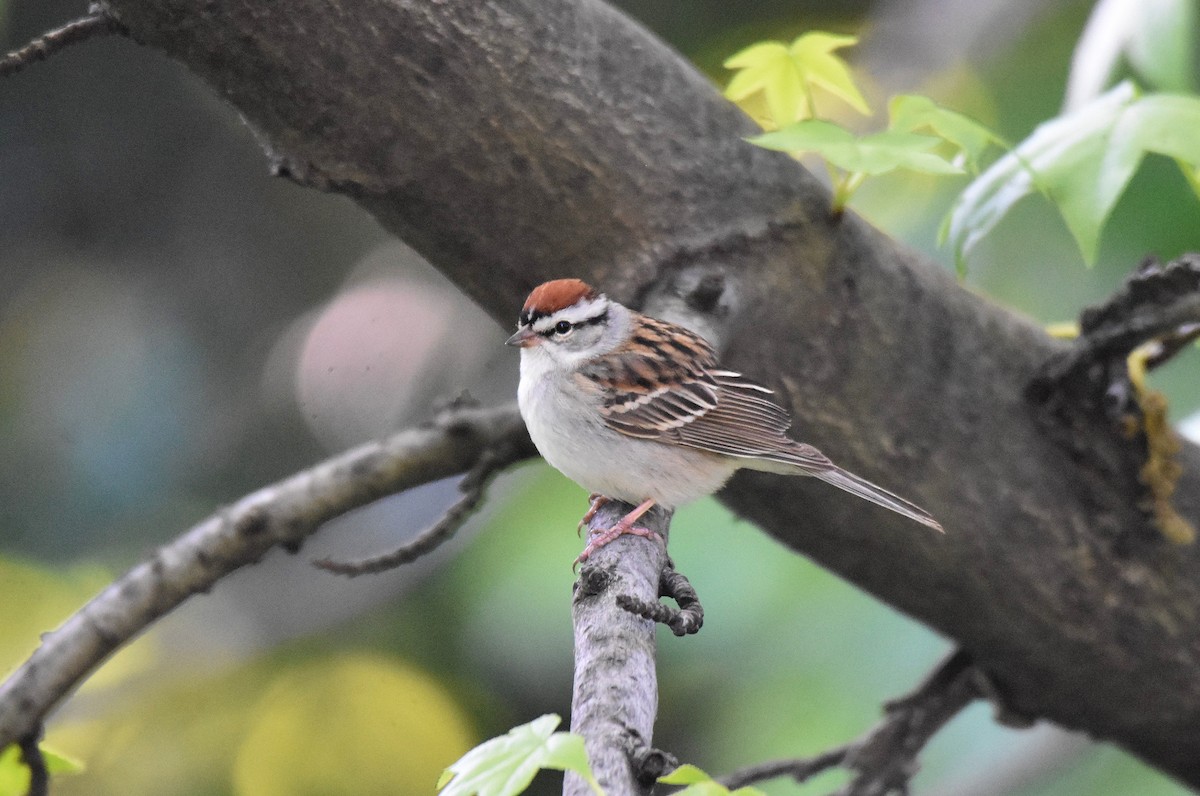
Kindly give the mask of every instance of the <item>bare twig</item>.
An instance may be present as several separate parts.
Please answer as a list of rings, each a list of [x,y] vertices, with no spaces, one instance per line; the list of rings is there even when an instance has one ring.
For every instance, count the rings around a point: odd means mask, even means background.
[[[27,736],[37,728],[46,714],[93,671],[107,656],[192,595],[209,590],[213,584],[236,569],[255,562],[276,544],[294,550],[326,521],[389,494],[459,473],[475,464],[482,452],[503,445],[513,445],[511,460],[535,453],[515,405],[486,409],[461,409],[443,413],[434,423],[402,432],[384,441],[358,447],[247,496],[196,525],[117,580],[54,631],[43,636],[41,646],[0,687],[0,749]]]
[[[594,774],[607,793],[636,795],[649,794],[656,776],[672,766],[667,756],[650,748],[657,707],[657,684],[655,654],[655,623],[617,607],[616,595],[623,594],[652,604],[660,591],[660,575],[665,565],[670,514],[656,509],[645,515],[638,523],[659,534],[663,541],[624,535],[594,552],[582,566],[573,601],[575,661],[571,730],[583,736]],[[589,524],[589,529],[608,528],[633,507],[613,500],[601,507]],[[585,780],[568,772],[564,781],[564,796],[582,796],[591,792]]]
[[[407,543],[388,553],[356,561],[342,562],[326,558],[313,561],[314,565],[327,571],[352,577],[387,571],[411,562],[431,552],[453,536],[472,515],[482,500],[491,481],[502,469],[529,454],[524,447],[503,439],[497,446],[484,450],[475,465],[459,484],[459,489],[464,495],[446,511],[440,520]]]
[[[729,789],[734,790],[754,783],[787,776],[799,784],[827,770],[842,765],[851,747],[843,746],[810,758],[770,761],[743,768],[719,780]]]
[[[1029,396],[1043,404],[1074,380],[1094,383],[1111,400],[1108,389],[1113,380],[1124,378],[1126,357],[1138,347],[1151,342],[1159,344],[1145,363],[1150,368],[1161,365],[1181,350],[1200,333],[1200,254],[1186,254],[1165,265],[1152,257],[1143,261],[1121,288],[1102,304],[1085,309],[1080,315],[1080,335],[1074,346],[1048,361],[1030,385]]]
[[[840,792],[840,796],[883,796],[888,793],[907,793],[908,781],[917,769],[917,756],[932,736],[953,717],[980,695],[977,685],[977,672],[967,651],[958,650],[943,661],[924,683],[908,696],[886,705],[884,720],[860,739],[812,758],[773,761],[740,770],[720,780],[731,789],[785,775],[801,783],[826,769],[840,766],[857,771],[856,777]]]
[[[97,4],[93,4],[87,15],[46,33],[17,50],[8,53],[0,58],[0,77],[5,77],[16,73],[32,63],[45,60],[63,49],[98,36],[125,32],[124,27]]]
[[[668,626],[676,636],[680,636],[697,633],[703,625],[704,611],[694,588],[686,577],[675,569],[673,563],[668,559],[666,566],[661,574],[659,596],[674,600],[678,605],[678,609],[672,608],[657,601],[645,602],[631,595],[621,594],[616,597],[617,606],[629,612]]]
[[[30,772],[30,782],[26,796],[46,796],[49,791],[49,774],[46,763],[39,744],[43,733],[41,723],[35,729],[19,741],[19,746],[23,760]]]

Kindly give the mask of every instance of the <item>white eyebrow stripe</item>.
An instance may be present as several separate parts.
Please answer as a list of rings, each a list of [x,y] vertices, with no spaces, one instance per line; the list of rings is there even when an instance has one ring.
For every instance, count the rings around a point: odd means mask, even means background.
[[[603,297],[595,299],[565,308],[548,316],[540,318],[532,324],[533,330],[542,333],[549,331],[560,321],[564,320],[574,325],[586,322],[602,316],[608,311],[609,303],[607,299]]]

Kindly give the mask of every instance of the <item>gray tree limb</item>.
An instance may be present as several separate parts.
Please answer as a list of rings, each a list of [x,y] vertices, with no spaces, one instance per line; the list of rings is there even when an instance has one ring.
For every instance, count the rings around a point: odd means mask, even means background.
[[[384,496],[467,470],[487,451],[493,451],[498,467],[535,454],[515,405],[489,409],[453,409],[442,414],[435,423],[401,432],[382,442],[365,444],[249,495],[204,520],[118,579],[57,629],[44,635],[38,649],[0,687],[0,749],[40,731],[42,719],[109,655],[189,597],[206,591],[226,574],[257,561],[276,545],[296,550],[307,537],[332,518]]]
[[[799,419],[795,433],[847,467],[928,507],[948,530],[939,537],[814,483],[759,474],[740,475],[721,496],[728,505],[784,542],[958,642],[990,677],[1012,710],[1111,740],[1185,782],[1200,787],[1200,556],[1197,548],[1166,545],[1141,508],[1140,451],[1107,416],[1086,407],[1049,412],[1027,395],[1027,386],[1049,359],[1067,349],[1028,321],[959,287],[951,276],[853,216],[830,217],[826,192],[793,161],[742,143],[751,126],[680,56],[598,0],[229,0],[218,4],[171,0],[109,0],[107,8],[131,36],[181,62],[236,107],[267,144],[275,173],[354,198],[507,326],[529,287],[546,278],[575,274],[597,283],[617,299],[660,312],[687,311],[720,340],[728,364],[768,382]],[[1200,452],[1187,445],[1175,507],[1195,524],[1200,518]]]
[[[659,534],[663,542],[625,535],[600,548],[582,565],[572,604],[575,658],[571,721],[571,730],[583,736],[594,775],[608,794],[649,795],[655,776],[643,776],[637,761],[645,760],[650,749],[658,704],[655,623],[618,606],[618,596],[628,595],[648,603],[658,602],[660,577],[667,561],[666,544],[670,515],[655,508],[637,523]],[[623,503],[613,501],[603,506],[592,519],[588,530],[609,528],[633,507]],[[591,796],[591,788],[578,774],[566,773],[563,796]]]

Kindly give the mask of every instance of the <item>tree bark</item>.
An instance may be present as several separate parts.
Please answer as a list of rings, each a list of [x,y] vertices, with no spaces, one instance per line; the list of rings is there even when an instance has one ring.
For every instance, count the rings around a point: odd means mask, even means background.
[[[622,609],[617,603],[618,595],[628,595],[651,605],[659,600],[660,575],[665,566],[670,514],[653,509],[638,524],[659,534],[663,541],[650,541],[633,536],[620,537],[595,552],[582,567],[572,602],[575,662],[570,730],[584,737],[592,770],[605,793],[645,796],[652,792],[653,778],[646,782],[634,761],[645,756],[651,744],[658,703],[655,622]],[[604,530],[619,521],[634,506],[612,501],[599,509],[588,529]],[[580,775],[565,773],[563,796],[590,796],[593,792]]]
[[[1048,359],[1066,348],[1026,320],[960,288],[949,274],[850,215],[831,217],[826,192],[792,160],[743,143],[752,125],[680,56],[599,0],[224,0],[109,0],[108,9],[136,38],[180,61],[235,106],[265,141],[276,173],[354,198],[507,326],[529,288],[546,278],[573,275],[593,281],[616,299],[690,321],[720,341],[728,364],[769,383],[799,419],[794,432],[845,466],[922,504],[946,526],[944,538],[815,483],[760,474],[737,477],[721,498],[781,541],[959,642],[993,678],[1009,709],[1109,739],[1195,787],[1200,778],[1200,553],[1164,543],[1140,508],[1139,450],[1090,402],[1035,404],[1026,389]],[[1176,506],[1192,522],[1200,520],[1200,453],[1186,446]]]

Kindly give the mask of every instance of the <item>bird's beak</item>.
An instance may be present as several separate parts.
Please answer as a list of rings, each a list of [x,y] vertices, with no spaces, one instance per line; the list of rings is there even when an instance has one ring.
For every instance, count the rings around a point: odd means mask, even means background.
[[[515,346],[523,348],[529,347],[537,343],[539,336],[531,327],[525,326],[506,340],[505,344],[509,346]]]

